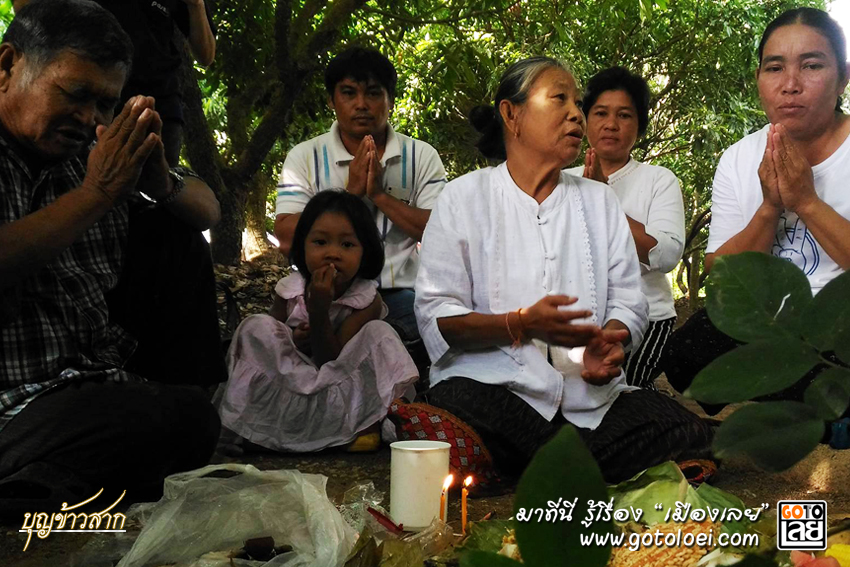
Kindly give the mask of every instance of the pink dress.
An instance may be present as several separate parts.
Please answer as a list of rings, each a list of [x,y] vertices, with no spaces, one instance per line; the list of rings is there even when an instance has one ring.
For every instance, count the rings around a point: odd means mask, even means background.
[[[391,402],[402,395],[418,379],[418,371],[396,332],[389,324],[379,320],[369,322],[344,346],[337,359],[317,368],[310,358],[295,347],[291,328],[309,320],[304,297],[305,280],[296,272],[280,280],[275,289],[276,294],[287,301],[287,320],[285,324],[269,315],[251,315],[242,322],[235,333],[227,358],[229,374],[219,405],[222,425],[254,443],[273,450],[299,452],[315,451],[351,442],[360,431],[385,418]],[[370,306],[377,292],[377,282],[356,278],[345,293],[331,304],[329,315],[335,333],[351,312]],[[381,317],[386,316],[387,307],[383,306]]]

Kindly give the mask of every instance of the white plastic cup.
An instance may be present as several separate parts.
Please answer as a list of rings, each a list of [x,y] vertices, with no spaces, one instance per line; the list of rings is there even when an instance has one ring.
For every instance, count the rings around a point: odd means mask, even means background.
[[[434,519],[440,516],[440,498],[444,482],[449,473],[449,459],[450,443],[437,441],[399,441],[391,444],[390,514],[397,524],[402,524],[405,531],[420,531],[428,527]]]

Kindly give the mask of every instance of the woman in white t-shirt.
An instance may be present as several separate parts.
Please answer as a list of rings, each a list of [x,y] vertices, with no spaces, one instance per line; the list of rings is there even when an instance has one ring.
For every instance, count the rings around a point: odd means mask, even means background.
[[[621,67],[613,67],[599,72],[589,80],[583,99],[583,105],[587,119],[587,136],[590,147],[586,155],[585,166],[569,169],[570,173],[606,183],[612,188],[625,213],[640,263],[642,289],[649,303],[649,326],[642,342],[628,355],[624,366],[627,382],[634,386],[654,388],[654,381],[661,372],[658,364],[666,342],[677,319],[671,287],[666,276],[679,263],[684,247],[684,209],[681,191],[677,177],[669,169],[639,162],[631,157],[632,150],[639,136],[645,133],[649,119],[650,90],[645,80]]]
[[[785,12],[767,26],[758,48],[759,62],[757,81],[761,102],[770,124],[731,146],[722,156],[715,175],[712,196],[712,218],[705,265],[710,269],[716,256],[756,251],[788,259],[805,272],[814,293],[850,267],[850,189],[846,183],[850,175],[850,118],[840,111],[840,98],[849,80],[845,38],[839,25],[824,11],[811,8],[798,8]],[[716,358],[740,344],[713,327],[703,312],[696,314],[672,337],[663,367],[673,387],[685,390],[699,371]],[[799,383],[799,390],[812,380],[813,373]],[[781,397],[796,397],[802,392],[784,392]]]

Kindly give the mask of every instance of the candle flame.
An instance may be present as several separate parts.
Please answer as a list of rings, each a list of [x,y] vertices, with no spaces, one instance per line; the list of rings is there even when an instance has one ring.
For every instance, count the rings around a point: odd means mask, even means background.
[[[444,491],[448,490],[451,485],[452,485],[454,478],[453,474],[449,474],[446,478],[443,484],[443,489]]]
[[[468,475],[464,481],[464,486],[467,487],[471,486],[471,485],[473,482],[473,477],[470,475],[469,477]]]

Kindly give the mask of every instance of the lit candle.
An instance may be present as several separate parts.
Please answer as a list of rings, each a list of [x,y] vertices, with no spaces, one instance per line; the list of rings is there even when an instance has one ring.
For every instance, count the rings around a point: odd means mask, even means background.
[[[447,513],[447,493],[449,489],[453,482],[453,475],[449,474],[444,481],[442,490],[440,498],[440,520],[445,522]]]
[[[473,478],[470,474],[464,481],[464,485],[462,489],[462,534],[465,535],[467,530],[467,509],[468,487],[473,483]]]

